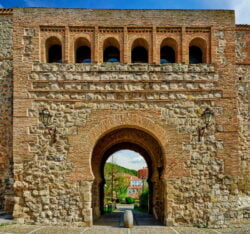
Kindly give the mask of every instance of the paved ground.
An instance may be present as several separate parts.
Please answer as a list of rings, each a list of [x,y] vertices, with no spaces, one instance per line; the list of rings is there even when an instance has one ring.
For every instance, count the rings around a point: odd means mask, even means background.
[[[226,234],[250,234],[250,224],[246,225],[243,225],[238,228],[216,229],[207,229],[188,227],[169,227],[163,226],[156,220],[152,216],[137,212],[134,211],[134,227],[129,229],[123,228],[123,209],[118,210],[118,211],[102,216],[102,218],[97,221],[94,226],[90,228],[86,227],[55,226],[28,225],[13,224],[11,220],[3,219],[0,218],[0,234],[14,234],[18,233],[27,234],[219,234],[217,233]]]

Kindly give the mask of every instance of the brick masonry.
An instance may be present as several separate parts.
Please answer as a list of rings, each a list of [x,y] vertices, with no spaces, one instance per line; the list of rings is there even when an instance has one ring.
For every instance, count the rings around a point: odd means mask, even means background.
[[[6,53],[2,55],[0,63],[5,64],[1,78],[1,101],[6,103],[1,111],[1,128],[2,133],[0,161],[1,173],[1,188],[0,193],[2,204],[8,210],[14,205],[13,216],[18,222],[57,223],[74,223],[80,225],[90,225],[100,216],[104,178],[101,172],[104,161],[115,150],[126,148],[134,149],[142,154],[150,166],[150,177],[149,182],[152,193],[150,199],[150,208],[153,214],[166,225],[191,225],[221,227],[249,220],[249,93],[249,60],[250,46],[249,37],[250,27],[246,25],[235,25],[233,11],[180,10],[112,10],[17,8],[1,10],[0,44]],[[75,64],[75,41],[81,36],[90,42],[92,64]],[[63,64],[50,64],[46,62],[47,56],[46,40],[51,37],[57,37],[62,46]],[[177,63],[160,65],[160,47],[165,38],[175,40]],[[134,41],[139,38],[147,47],[149,56],[149,64],[131,64],[131,51]],[[107,40],[118,42],[121,56],[121,63],[115,64],[103,63],[103,46]],[[188,48],[191,41],[197,38],[203,42],[204,64],[190,65]],[[53,116],[51,126],[57,130],[57,141],[53,144],[50,131],[39,120],[39,112],[46,107]],[[214,111],[212,122],[199,142],[196,128],[204,126],[200,114],[208,107]],[[14,173],[14,191],[11,187],[12,173]]]

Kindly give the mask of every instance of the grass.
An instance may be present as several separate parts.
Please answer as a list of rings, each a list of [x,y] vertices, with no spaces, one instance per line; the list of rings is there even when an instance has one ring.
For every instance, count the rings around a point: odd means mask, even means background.
[[[11,222],[9,223],[4,223],[0,224],[0,227],[5,226],[17,224],[15,222]]]
[[[107,213],[111,213],[115,210],[111,208],[113,207],[104,207],[103,210],[105,214]]]

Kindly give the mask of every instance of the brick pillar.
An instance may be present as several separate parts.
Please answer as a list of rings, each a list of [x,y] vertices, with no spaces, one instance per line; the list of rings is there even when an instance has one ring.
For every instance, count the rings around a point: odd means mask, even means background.
[[[65,33],[64,38],[65,36],[65,41],[63,49],[64,59],[63,57],[63,62],[66,63],[67,63],[71,62],[69,56],[70,58],[69,53],[73,52],[69,50],[70,45],[69,36],[69,27],[65,27]]]
[[[103,62],[101,61],[103,60],[99,58],[99,41],[98,30],[98,26],[95,27],[94,36],[94,57],[93,61],[97,63]]]
[[[157,55],[160,53],[157,53],[156,37],[156,27],[154,26],[152,30],[152,60],[148,62],[155,64],[159,64],[159,59]]]
[[[128,34],[127,27],[124,27],[124,31],[123,35],[124,39],[123,44],[123,63],[126,64],[130,62],[129,56],[128,45]]]
[[[209,49],[208,54],[209,54],[208,59],[208,61],[207,62],[212,64],[216,62],[214,60],[216,57],[216,53],[214,43],[214,29],[211,25],[210,32],[210,48],[207,49]]]
[[[181,32],[181,62],[185,64],[188,64],[189,63],[189,59],[188,57],[189,53],[188,44],[187,46],[185,36],[186,32],[186,28],[184,27],[182,27]]]

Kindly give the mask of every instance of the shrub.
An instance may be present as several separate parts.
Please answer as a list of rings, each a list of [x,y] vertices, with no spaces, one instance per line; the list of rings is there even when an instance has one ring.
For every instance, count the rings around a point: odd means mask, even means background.
[[[150,192],[147,191],[143,192],[140,196],[140,208],[145,209],[143,210],[148,210],[148,201],[149,193]]]
[[[134,199],[131,197],[127,197],[125,198],[126,204],[134,204],[135,203],[135,199]]]

